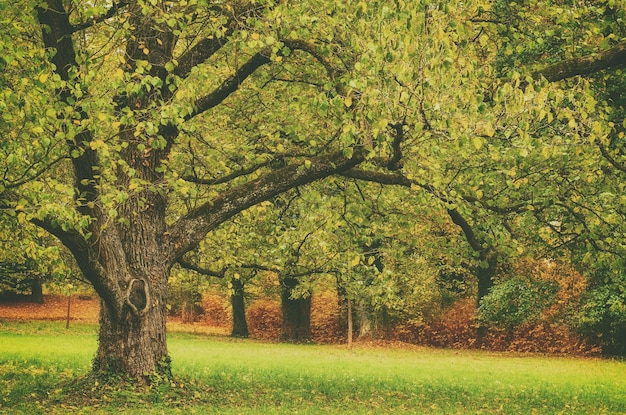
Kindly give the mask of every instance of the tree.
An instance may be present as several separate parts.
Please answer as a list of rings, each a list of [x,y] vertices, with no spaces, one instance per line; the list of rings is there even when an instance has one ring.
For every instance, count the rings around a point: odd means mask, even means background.
[[[297,186],[301,186],[355,166],[365,159],[367,144],[359,136],[354,108],[359,98],[347,88],[358,39],[345,29],[363,25],[361,5],[336,4],[331,14],[327,3],[315,13],[306,5],[235,2],[209,5],[202,1],[173,2],[153,1],[82,2],[51,0],[43,2],[21,1],[4,6],[2,26],[17,36],[3,38],[3,52],[14,48],[19,54],[5,53],[2,64],[9,68],[11,102],[19,109],[15,118],[5,117],[9,138],[7,163],[20,164],[18,150],[35,160],[22,166],[23,179],[3,180],[4,206],[57,237],[72,253],[80,269],[102,299],[99,341],[93,369],[97,373],[119,372],[141,379],[153,372],[169,373],[165,326],[168,275],[171,267],[187,252],[196,247],[208,233],[243,210]],[[26,141],[36,143],[32,148],[21,145]],[[62,193],[47,192],[55,188]]]

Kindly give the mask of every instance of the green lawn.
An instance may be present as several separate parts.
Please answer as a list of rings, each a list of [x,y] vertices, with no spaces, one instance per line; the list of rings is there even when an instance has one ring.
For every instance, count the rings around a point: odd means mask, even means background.
[[[62,323],[0,323],[0,413],[46,414],[55,413],[120,413],[143,414],[167,413],[230,414],[390,414],[626,414],[626,362],[612,360],[510,355],[471,351],[455,351],[413,348],[408,349],[358,348],[351,352],[339,346],[306,346],[275,344],[171,333],[169,342],[176,382],[139,389],[106,386],[81,377],[87,373],[96,347],[96,327],[76,325],[66,332]]]

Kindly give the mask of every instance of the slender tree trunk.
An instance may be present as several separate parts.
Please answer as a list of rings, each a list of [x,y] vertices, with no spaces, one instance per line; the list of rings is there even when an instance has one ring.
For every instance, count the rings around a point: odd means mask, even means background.
[[[247,338],[249,334],[245,312],[244,291],[244,285],[240,278],[232,278],[231,281],[232,286],[231,301],[233,320],[233,325],[231,335],[233,337],[238,337]]]
[[[71,313],[71,294],[68,294],[67,299],[67,305],[66,324],[66,329],[69,329],[70,325]]]
[[[353,345],[353,328],[352,307],[352,303],[349,297],[347,299],[347,337],[348,347],[351,352]]]
[[[282,279],[281,303],[282,311],[281,340],[285,341],[302,343],[311,341],[311,296],[304,298],[292,298],[292,293],[298,284],[298,279],[287,277]]]
[[[362,301],[357,307],[358,325],[358,340],[367,340],[373,338],[372,320],[369,311]]]

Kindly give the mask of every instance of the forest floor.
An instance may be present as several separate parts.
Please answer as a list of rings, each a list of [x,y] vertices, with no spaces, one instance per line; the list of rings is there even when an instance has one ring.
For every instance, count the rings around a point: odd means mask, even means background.
[[[0,318],[11,320],[66,320],[68,311],[68,297],[59,295],[45,295],[43,304],[34,303],[24,299],[5,301],[0,302]],[[70,320],[87,323],[97,323],[100,308],[97,296],[72,296],[70,302]]]
[[[66,321],[68,311],[68,297],[59,295],[45,295],[43,304],[34,303],[24,299],[5,301],[0,301],[0,319],[9,320],[33,320]],[[90,323],[97,324],[99,316],[100,306],[98,296],[85,296],[73,295],[70,300],[70,322]],[[172,331],[221,335],[229,335],[228,328],[210,326],[201,321],[192,323],[183,323],[180,317],[169,316],[167,321],[168,329]]]

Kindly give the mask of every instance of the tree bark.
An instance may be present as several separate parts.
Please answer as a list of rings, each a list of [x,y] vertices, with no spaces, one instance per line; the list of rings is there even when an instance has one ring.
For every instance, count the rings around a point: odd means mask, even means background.
[[[101,300],[100,325],[98,348],[92,369],[98,374],[124,374],[136,378],[142,378],[148,380],[151,375],[171,376],[168,353],[166,343],[166,309],[165,304],[166,284],[163,278],[153,278],[151,283],[144,279],[133,279],[129,285],[126,299],[127,303],[119,317],[107,302]]]
[[[42,280],[41,282],[41,277],[35,275],[31,284],[31,296],[32,302],[39,304],[43,304],[44,302]]]
[[[532,73],[534,78],[544,77],[550,82],[555,82],[576,76],[587,76],[609,68],[618,68],[626,66],[626,41],[623,41],[610,48],[600,52],[586,56],[574,58],[562,61]]]
[[[349,297],[347,299],[347,341],[349,350],[352,351],[353,345],[353,328],[352,307],[352,303]]]
[[[231,281],[232,288],[231,297],[231,301],[233,320],[231,336],[234,337],[248,338],[249,334],[245,312],[244,291],[244,285],[240,278],[232,278]]]
[[[311,341],[311,296],[303,298],[292,298],[293,291],[297,286],[299,282],[296,278],[288,277],[282,278],[281,303],[282,313],[281,340],[291,342],[303,343]]]

